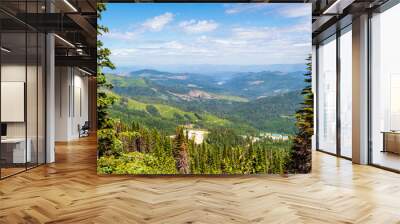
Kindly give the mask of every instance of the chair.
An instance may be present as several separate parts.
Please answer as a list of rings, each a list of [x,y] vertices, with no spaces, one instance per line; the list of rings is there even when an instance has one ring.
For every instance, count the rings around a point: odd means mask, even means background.
[[[85,121],[84,125],[82,126],[78,125],[79,134],[79,138],[84,137],[90,136],[89,135],[89,130],[90,128],[89,121]]]

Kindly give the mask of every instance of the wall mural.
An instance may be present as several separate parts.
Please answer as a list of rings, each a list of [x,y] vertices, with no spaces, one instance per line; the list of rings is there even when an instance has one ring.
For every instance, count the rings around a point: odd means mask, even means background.
[[[141,3],[115,4],[99,4],[98,84],[99,152],[97,170],[99,174],[266,174],[305,173],[311,170],[311,147],[313,98],[310,85],[311,23],[311,4],[271,4],[267,3],[229,4],[208,3],[204,4]]]

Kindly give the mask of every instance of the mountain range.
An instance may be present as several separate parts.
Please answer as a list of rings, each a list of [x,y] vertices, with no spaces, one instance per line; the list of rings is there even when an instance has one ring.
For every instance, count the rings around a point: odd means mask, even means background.
[[[174,73],[181,73],[185,72],[192,73],[197,73],[205,75],[217,75],[227,73],[253,72],[266,71],[294,72],[298,71],[302,71],[306,70],[306,64],[280,64],[258,65],[244,65],[214,64],[204,64],[182,65],[169,64],[167,65],[135,65],[125,66],[119,65],[116,71],[109,70],[105,72],[115,72],[119,74],[127,74],[131,72],[144,69],[148,69],[164,71]]]
[[[199,128],[229,127],[243,133],[250,132],[274,132],[290,134],[296,132],[293,115],[302,100],[300,93],[305,84],[303,75],[303,71],[293,71],[289,72],[275,71],[243,72],[224,72],[216,74],[206,74],[185,72],[181,73],[167,72],[150,69],[142,69],[121,75],[115,74],[107,74],[107,78],[114,86],[112,91],[118,100],[112,111],[113,116],[126,121],[138,120],[146,125],[158,128],[172,133],[176,126],[184,124]]]

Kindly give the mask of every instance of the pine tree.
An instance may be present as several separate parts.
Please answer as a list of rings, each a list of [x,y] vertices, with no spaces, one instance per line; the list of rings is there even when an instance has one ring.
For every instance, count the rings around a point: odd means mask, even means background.
[[[97,83],[97,108],[98,130],[98,150],[100,156],[104,154],[109,154],[115,151],[116,145],[116,133],[113,126],[113,120],[109,116],[109,109],[115,101],[115,98],[111,96],[107,93],[111,88],[112,90],[112,85],[107,81],[105,75],[102,70],[106,68],[114,69],[115,67],[109,58],[111,53],[109,49],[103,47],[103,43],[98,38],[97,43],[97,75],[96,79]],[[97,3],[97,15],[98,19],[101,19],[101,13],[106,10],[105,3]],[[97,35],[100,36],[109,31],[107,28],[98,24],[97,27]]]
[[[141,129],[139,130],[140,136],[137,136],[139,137],[135,139],[135,144],[136,148],[135,146],[137,152],[142,152],[143,150],[142,151],[143,146],[142,148],[143,140],[142,141],[143,137],[143,129]]]
[[[184,136],[184,131],[183,127],[177,127],[176,131],[176,135],[174,141],[173,155],[175,159],[176,163],[176,167],[179,173],[182,174],[188,174],[190,169],[189,168],[189,162],[188,149],[185,134]]]
[[[304,74],[305,78],[306,86],[301,93],[304,97],[304,101],[301,106],[301,107],[296,113],[296,124],[298,131],[293,141],[294,142],[291,154],[291,159],[290,168],[293,172],[300,173],[307,173],[311,171],[312,165],[311,139],[313,134],[313,109],[314,105],[312,88],[311,84],[312,80],[311,75],[311,56],[307,60],[307,70],[308,72]]]

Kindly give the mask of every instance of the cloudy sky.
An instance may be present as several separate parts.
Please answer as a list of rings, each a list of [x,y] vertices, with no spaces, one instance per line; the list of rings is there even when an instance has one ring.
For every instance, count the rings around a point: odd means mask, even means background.
[[[110,48],[112,52],[112,61],[118,66],[175,65],[194,65],[198,64],[223,65],[256,65],[304,63],[305,58],[311,51],[311,4],[270,4],[266,3],[234,4],[145,4],[108,4],[108,10],[103,14],[103,18],[100,23],[109,27],[110,32],[101,38],[106,47]]]

